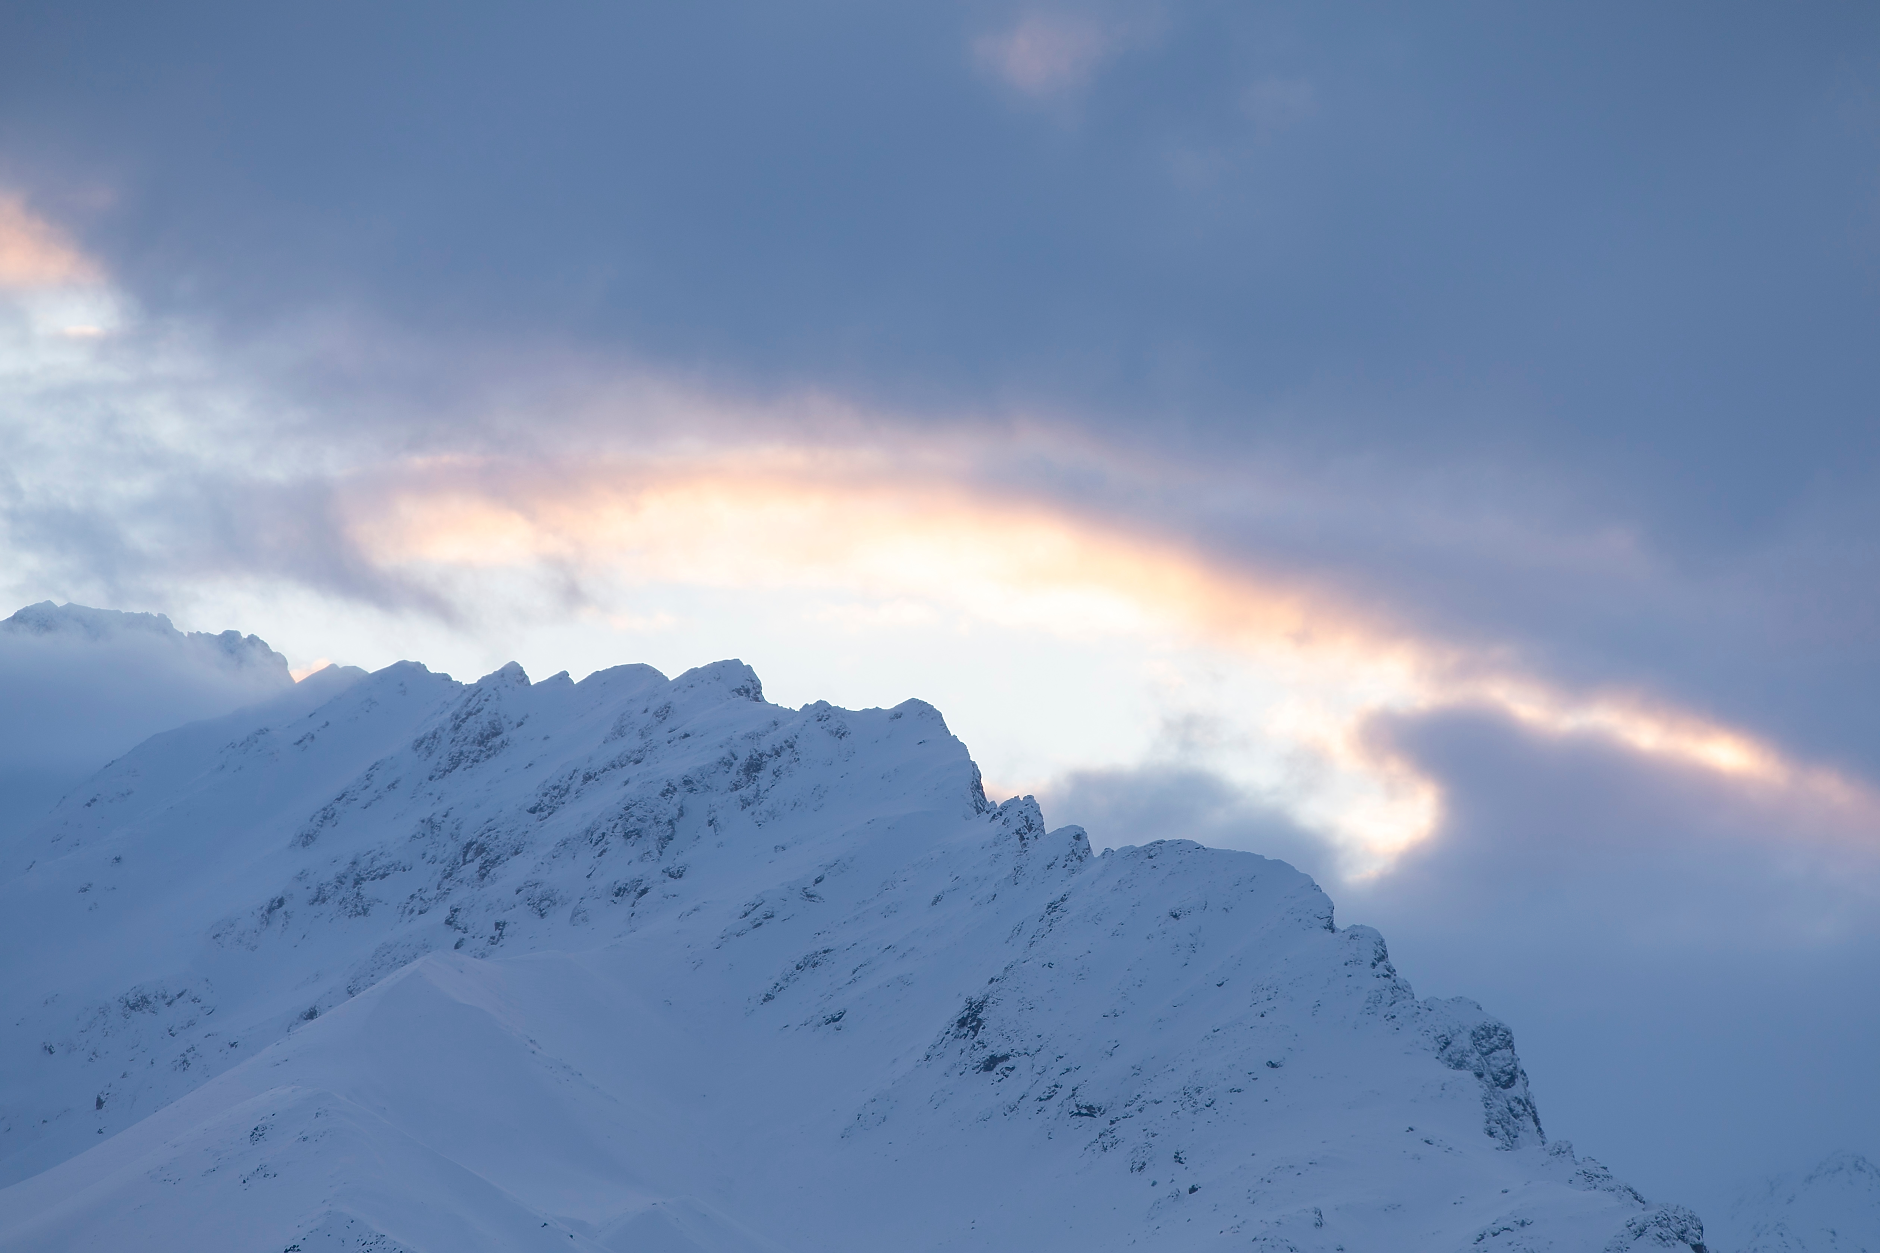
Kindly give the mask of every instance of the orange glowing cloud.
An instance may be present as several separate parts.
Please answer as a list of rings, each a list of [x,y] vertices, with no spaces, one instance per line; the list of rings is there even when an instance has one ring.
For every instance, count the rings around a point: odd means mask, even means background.
[[[899,483],[828,465],[763,466],[743,458],[592,469],[531,482],[508,477],[494,489],[468,467],[431,466],[423,481],[361,502],[353,537],[376,559],[387,564],[483,568],[547,561],[626,574],[635,580],[721,587],[813,587],[871,596],[940,601],[987,621],[1077,636],[1184,631],[1249,648],[1275,644],[1320,658],[1340,654],[1377,668],[1392,651],[1375,628],[1295,589],[1224,572],[1181,549],[1025,500],[989,497],[948,482]]]
[[[98,267],[80,252],[57,227],[30,212],[20,197],[0,195],[0,289],[30,289],[96,283],[101,277]]]
[[[765,455],[657,459],[521,474],[467,461],[421,465],[390,489],[359,494],[352,507],[354,539],[374,560],[393,567],[465,570],[550,564],[641,583],[749,589],[819,588],[896,606],[881,622],[917,620],[927,610],[1062,636],[1169,642],[1210,650],[1257,679],[1264,696],[1254,731],[1277,754],[1307,754],[1323,768],[1317,799],[1300,802],[1302,814],[1354,851],[1356,864],[1376,869],[1435,830],[1443,813],[1440,788],[1364,734],[1371,717],[1470,704],[1492,708],[1544,734],[1596,736],[1636,753],[1875,815],[1880,806],[1863,785],[1806,765],[1746,732],[1625,694],[1570,692],[1440,642],[1417,638],[1318,589],[1235,566],[1183,545],[1036,500],[977,489],[954,477],[913,466],[784,450]]]

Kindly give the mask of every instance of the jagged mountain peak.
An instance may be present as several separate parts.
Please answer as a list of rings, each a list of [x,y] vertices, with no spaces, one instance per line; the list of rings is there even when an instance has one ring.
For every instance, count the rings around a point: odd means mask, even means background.
[[[1510,1032],[1471,1001],[1419,1001],[1370,927],[1338,927],[1326,893],[1285,863],[1182,841],[1117,846],[1096,857],[1081,827],[1051,827],[1031,796],[988,803],[969,753],[925,702],[869,710],[769,705],[751,668],[730,660],[668,678],[645,666],[533,683],[513,664],[467,686],[411,663],[155,738],[88,782],[14,851],[26,868],[0,884],[0,929],[21,960],[0,976],[27,1047],[6,1057],[0,1155],[8,1247],[51,1248],[120,1237],[153,1249],[278,1240],[278,1247],[690,1249],[1257,1247],[1625,1248],[1699,1230],[1544,1136]]]
[[[515,661],[510,661],[477,681],[476,686],[480,688],[513,687],[530,687],[531,682],[523,667]]]
[[[1841,1150],[1826,1157],[1803,1178],[1804,1186],[1814,1185],[1833,1180],[1880,1196],[1880,1168],[1862,1154],[1851,1150]]]
[[[739,659],[727,659],[685,671],[674,682],[674,688],[681,691],[709,685],[721,688],[731,695],[764,704],[763,686],[755,671]]]

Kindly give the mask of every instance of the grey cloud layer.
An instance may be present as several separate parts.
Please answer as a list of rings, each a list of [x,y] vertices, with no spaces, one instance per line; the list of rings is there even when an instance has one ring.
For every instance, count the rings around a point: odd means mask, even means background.
[[[1871,421],[1880,225],[1860,175],[1880,152],[1880,17],[1855,5],[1790,15],[1624,6],[1333,15],[1311,6],[800,8],[775,12],[336,6],[301,14],[202,3],[174,13],[17,6],[0,49],[0,170],[75,231],[161,324],[199,327],[211,361],[249,387],[248,443],[303,462],[251,479],[236,458],[178,465],[107,509],[59,492],[18,503],[14,532],[133,587],[139,561],[284,568],[319,586],[393,606],[448,603],[368,568],[331,515],[333,463],[369,473],[389,455],[466,452],[576,460],[649,424],[593,398],[620,363],[734,396],[830,392],[904,430],[1044,414],[1120,451],[1215,476],[1166,486],[1036,464],[1025,487],[1114,506],[1223,555],[1353,586],[1432,632],[1519,651],[1572,681],[1657,688],[1825,756],[1880,770],[1880,662],[1870,644],[1880,620],[1880,427]],[[1023,31],[1082,31],[1102,47],[1051,100],[1000,88],[982,49]],[[172,533],[138,550],[159,517]]]
[[[523,339],[640,352],[759,385],[834,384],[894,412],[951,411],[1019,398],[1156,434],[1210,457],[1263,438],[1326,451],[1359,442],[1405,457],[1477,452],[1554,470],[1702,551],[1771,523],[1818,479],[1872,464],[1874,436],[1853,420],[1870,394],[1876,224],[1861,175],[1875,156],[1872,10],[1828,5],[1801,15],[1601,4],[1556,11],[1468,8],[1439,13],[1201,4],[1166,8],[1097,66],[1069,114],[995,90],[973,49],[1034,16],[1022,6],[693,10],[327,6],[315,13],[201,4],[174,13],[16,6],[0,67],[0,141],[10,170],[84,223],[86,238],[146,300],[207,314],[231,329],[275,326],[311,307],[366,308],[459,345]],[[1052,20],[1101,32],[1128,15],[1068,5]],[[1277,129],[1248,100],[1311,100]]]
[[[1398,955],[1504,1006],[1526,1041],[1557,1134],[1611,1135],[1615,1157],[1722,1214],[1730,1181],[1755,1175],[1765,1162],[1804,1162],[1827,1146],[1870,1147],[1880,1118],[1880,1083],[1866,1060],[1880,1044],[1880,1006],[1870,994],[1872,965],[1880,958],[1880,844],[1872,831],[1836,829],[1743,788],[1642,761],[1591,741],[1533,736],[1486,714],[1457,711],[1387,729],[1402,749],[1444,782],[1451,808],[1439,838],[1411,855],[1389,879],[1346,890],[1346,917],[1370,921],[1395,937]]]

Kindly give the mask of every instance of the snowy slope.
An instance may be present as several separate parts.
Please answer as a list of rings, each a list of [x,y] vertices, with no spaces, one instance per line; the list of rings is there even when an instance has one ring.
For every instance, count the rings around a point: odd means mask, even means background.
[[[1844,1152],[1832,1155],[1804,1175],[1779,1177],[1744,1198],[1732,1212],[1733,1225],[1749,1237],[1742,1253],[1880,1253],[1880,1168],[1858,1153]]]
[[[533,684],[513,665],[466,687],[410,663],[297,688],[271,705],[156,737],[77,790],[0,865],[6,1032],[0,1063],[0,1248],[742,1250],[1164,1248],[1584,1250],[1697,1247],[1702,1230],[1687,1210],[1653,1206],[1563,1144],[1546,1145],[1508,1031],[1469,1001],[1418,1002],[1368,927],[1335,928],[1330,900],[1284,863],[1172,841],[1093,854],[1081,829],[1050,830],[1029,798],[989,805],[965,749],[924,703],[867,711],[769,706],[749,668],[727,661],[670,680],[643,666]]]

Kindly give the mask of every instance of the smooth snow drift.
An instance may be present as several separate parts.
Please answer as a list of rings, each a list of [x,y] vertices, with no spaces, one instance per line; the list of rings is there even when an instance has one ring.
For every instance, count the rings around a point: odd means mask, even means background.
[[[1687,1210],[1647,1203],[1593,1161],[1544,1138],[1509,1031],[1469,1001],[1418,1002],[1370,928],[1336,928],[1329,899],[1283,862],[1176,841],[1094,853],[1080,828],[1049,830],[1029,797],[990,805],[966,751],[927,704],[864,711],[768,705],[751,670],[726,661],[670,679],[642,666],[532,684],[513,664],[468,687],[407,662],[376,673],[325,671],[261,706],[157,736],[99,773],[4,853],[0,889],[6,1023],[0,1087],[0,1246],[8,1250],[591,1250],[726,1253],[759,1250],[1605,1250],[1701,1247],[1701,1226]]]

